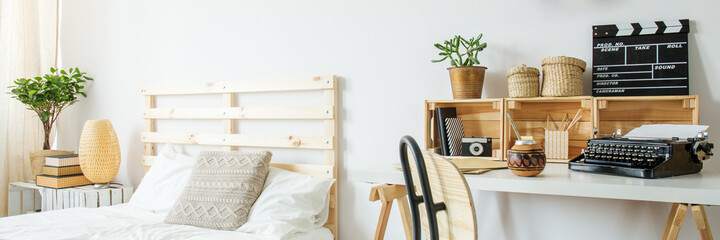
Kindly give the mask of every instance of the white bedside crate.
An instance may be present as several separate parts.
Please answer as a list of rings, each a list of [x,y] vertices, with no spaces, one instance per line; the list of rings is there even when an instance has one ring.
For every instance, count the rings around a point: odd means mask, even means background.
[[[47,188],[37,186],[32,182],[14,182],[9,185],[8,204],[8,216],[40,211],[46,211],[78,207],[83,207],[94,208],[119,204],[128,202],[133,192],[133,187],[112,183],[109,188],[101,189],[96,189],[91,185],[60,189]]]

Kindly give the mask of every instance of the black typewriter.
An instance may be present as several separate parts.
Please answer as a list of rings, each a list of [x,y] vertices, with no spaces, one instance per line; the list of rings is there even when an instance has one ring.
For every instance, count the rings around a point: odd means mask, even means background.
[[[643,178],[659,178],[700,172],[703,166],[702,161],[709,159],[712,155],[713,144],[707,141],[707,135],[700,134],[697,138],[680,139],[676,138],[666,140],[656,139],[631,139],[616,137],[594,139],[588,140],[586,151],[569,162],[569,169],[588,172],[634,177]]]

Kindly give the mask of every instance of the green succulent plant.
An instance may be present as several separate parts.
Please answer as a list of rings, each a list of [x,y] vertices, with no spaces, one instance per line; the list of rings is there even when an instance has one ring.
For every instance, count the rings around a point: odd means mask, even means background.
[[[49,138],[53,125],[62,111],[67,107],[75,103],[79,100],[79,96],[88,97],[84,91],[83,83],[93,79],[77,68],[71,68],[66,71],[50,68],[50,74],[46,74],[42,77],[26,78],[21,78],[14,81],[14,85],[9,86],[11,95],[27,106],[27,109],[34,111],[42,122],[45,135],[45,139],[43,149],[50,149]]]
[[[479,35],[468,40],[458,35],[454,36],[452,39],[444,41],[444,44],[437,43],[433,46],[442,51],[438,54],[443,58],[436,60],[432,60],[433,63],[441,62],[449,58],[453,67],[462,66],[472,66],[480,63],[477,58],[478,53],[487,47],[487,42],[480,43],[480,40],[484,34],[479,34]],[[464,49],[464,53],[460,53],[460,49],[461,45]]]

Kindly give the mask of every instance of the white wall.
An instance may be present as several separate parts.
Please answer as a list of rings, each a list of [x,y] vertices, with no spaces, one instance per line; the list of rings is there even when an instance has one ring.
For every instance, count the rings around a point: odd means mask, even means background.
[[[699,94],[701,99],[701,123],[716,125],[711,131],[714,141],[720,143],[716,137],[720,103],[720,82],[713,80],[720,75],[719,41],[720,3],[714,0],[672,1],[610,0],[454,1],[334,1],[330,0],[278,1],[215,0],[203,1],[118,1],[64,0],[62,16],[62,59],[66,67],[79,67],[97,79],[89,89],[89,96],[66,113],[60,123],[60,148],[75,148],[84,119],[108,118],[114,123],[122,145],[123,165],[117,178],[119,182],[137,184],[142,173],[139,161],[143,149],[138,137],[144,126],[140,115],[143,104],[139,91],[142,85],[175,82],[198,82],[336,74],[340,76],[341,163],[340,168],[340,239],[371,239],[380,206],[367,202],[370,184],[349,182],[348,177],[354,168],[397,162],[397,145],[400,137],[407,134],[422,139],[423,99],[451,99],[446,63],[434,64],[429,62],[438,54],[432,45],[455,34],[470,35],[482,32],[489,46],[479,59],[488,69],[484,97],[507,97],[505,70],[521,64],[538,67],[543,57],[553,55],[575,56],[591,63],[591,25],[596,24],[687,18],[693,19],[690,43],[691,94]],[[656,239],[660,237],[670,205],[657,203],[483,192],[474,192],[481,239]],[[387,239],[401,239],[399,217],[393,212]],[[699,238],[689,216],[681,233],[681,239]],[[711,225],[720,230],[720,210],[709,208]],[[719,168],[720,160],[712,158],[705,167]],[[588,71],[584,76],[588,87],[590,76]]]

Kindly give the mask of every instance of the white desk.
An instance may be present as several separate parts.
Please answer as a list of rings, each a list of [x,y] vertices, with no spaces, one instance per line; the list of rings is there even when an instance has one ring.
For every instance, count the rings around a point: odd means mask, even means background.
[[[674,203],[666,227],[666,232],[672,232],[671,227],[679,228],[678,221],[682,224],[684,214],[688,209],[686,204],[698,204],[691,205],[693,213],[705,215],[701,205],[720,205],[720,173],[714,169],[708,168],[703,169],[701,173],[657,179],[643,179],[596,174],[569,170],[566,164],[548,164],[543,172],[535,177],[522,177],[514,175],[507,169],[500,169],[477,175],[465,174],[470,189],[475,190],[569,196],[614,199],[650,201]],[[360,169],[351,171],[350,177],[351,181],[374,183],[381,183],[405,185],[402,172],[391,165],[385,165]],[[696,224],[702,224],[706,226],[706,222],[699,222],[696,216]]]
[[[710,168],[703,169],[701,173],[657,179],[643,179],[588,173],[569,170],[566,164],[548,164],[543,172],[535,177],[522,177],[514,175],[507,169],[500,169],[477,175],[465,174],[470,189],[475,190],[554,195],[600,198],[668,202],[677,202],[710,205],[720,205],[720,173]],[[374,183],[404,184],[402,172],[390,165],[385,165],[351,171],[350,181]]]

